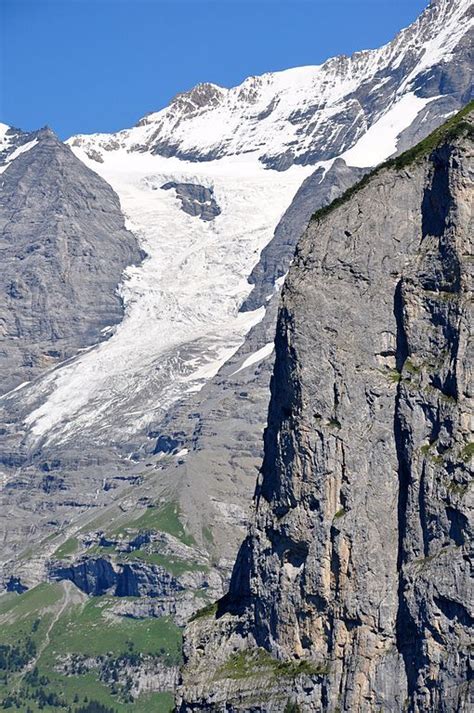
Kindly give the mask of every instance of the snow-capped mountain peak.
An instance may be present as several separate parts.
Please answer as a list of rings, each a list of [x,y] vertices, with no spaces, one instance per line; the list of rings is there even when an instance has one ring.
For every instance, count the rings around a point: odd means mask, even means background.
[[[343,55],[329,59],[321,65],[301,67],[249,77],[236,87],[228,89],[209,83],[200,84],[189,91],[178,94],[165,109],[149,114],[139,121],[136,127],[110,135],[77,136],[71,139],[71,144],[82,148],[91,155],[103,155],[103,151],[120,147],[128,151],[143,151],[195,161],[205,161],[249,153],[269,168],[285,169],[294,163],[305,165],[332,158],[352,148],[367,130],[406,95],[412,95],[421,101],[410,103],[413,110],[407,113],[405,124],[396,126],[400,131],[410,125],[429,99],[444,95],[443,87],[450,79],[448,65],[453,53],[464,40],[467,50],[468,34],[472,27],[472,6],[469,0],[438,0],[429,5],[417,21],[397,35],[394,40],[379,49],[360,51],[349,57]]]

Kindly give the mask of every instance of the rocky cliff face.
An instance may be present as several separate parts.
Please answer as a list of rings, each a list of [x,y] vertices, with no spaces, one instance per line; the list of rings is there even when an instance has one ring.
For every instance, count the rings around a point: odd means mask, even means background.
[[[160,597],[173,596],[177,592],[184,590],[182,585],[162,567],[136,562],[129,564],[116,565],[108,559],[102,557],[86,558],[70,565],[63,563],[53,563],[50,572],[51,580],[70,580],[83,592],[97,596],[111,593],[119,597]]]
[[[472,624],[472,592],[469,579],[472,500],[468,467],[472,456],[469,330],[472,320],[469,312],[472,179],[472,112],[369,178],[330,210],[317,213],[304,234],[284,287],[277,326],[276,355],[263,467],[256,492],[256,513],[237,560],[228,596],[187,627],[186,660],[178,710],[281,711],[290,703],[305,711],[467,711],[469,707],[469,628]]]
[[[96,343],[103,337],[102,330],[119,322],[123,315],[122,302],[117,290],[123,271],[128,265],[139,263],[143,257],[134,236],[125,229],[118,197],[106,182],[88,168],[47,128],[31,134],[10,130],[7,134],[6,146],[0,154],[2,181],[0,208],[0,252],[2,268],[0,279],[0,334],[2,338],[0,369],[2,373],[1,394],[36,376],[42,371],[76,354],[78,350]]]

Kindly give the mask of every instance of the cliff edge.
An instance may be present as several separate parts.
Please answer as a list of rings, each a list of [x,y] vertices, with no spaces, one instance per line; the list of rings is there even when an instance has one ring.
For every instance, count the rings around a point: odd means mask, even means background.
[[[327,208],[317,212],[300,241],[282,293],[275,343],[276,353],[263,466],[255,494],[255,514],[235,565],[229,595],[188,624],[185,640],[185,663],[176,710],[241,711],[439,711],[448,712],[469,710],[471,601],[472,494],[469,465],[472,455],[472,360],[469,350],[470,306],[473,103],[416,147],[380,167]]]

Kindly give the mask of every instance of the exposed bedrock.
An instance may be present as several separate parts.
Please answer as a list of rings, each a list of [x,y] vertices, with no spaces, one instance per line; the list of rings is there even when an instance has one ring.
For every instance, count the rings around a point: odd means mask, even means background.
[[[197,217],[204,221],[211,221],[222,212],[214,197],[213,189],[198,184],[186,183],[169,182],[162,185],[160,189],[167,190],[175,189],[176,197],[180,200],[182,210],[192,216]]]
[[[57,580],[70,580],[83,592],[97,596],[110,593],[120,597],[128,596],[141,597],[162,597],[184,590],[183,586],[170,574],[162,566],[133,562],[129,564],[116,564],[105,558],[99,557],[97,558],[87,558],[70,565],[63,563],[53,563],[50,569],[50,578]]]
[[[0,201],[0,254],[2,265],[0,280],[0,369],[2,376],[0,393],[4,393],[87,347],[105,338],[102,330],[119,322],[123,316],[123,305],[118,289],[124,269],[129,265],[139,263],[144,257],[135,238],[125,227],[118,197],[106,182],[77,159],[71,150],[46,128],[25,137],[36,143],[9,164],[2,174],[2,189]]]
[[[179,710],[283,711],[288,701],[299,703],[303,711],[442,711],[469,711],[469,635],[472,625],[472,588],[469,580],[472,503],[468,465],[472,455],[472,410],[471,357],[469,351],[472,212],[472,116],[435,149],[377,173],[328,214],[312,221],[300,242],[283,291],[277,327],[276,352],[263,466],[256,492],[256,513],[236,563],[229,594],[217,608],[189,625],[186,640],[186,664],[179,696]]]

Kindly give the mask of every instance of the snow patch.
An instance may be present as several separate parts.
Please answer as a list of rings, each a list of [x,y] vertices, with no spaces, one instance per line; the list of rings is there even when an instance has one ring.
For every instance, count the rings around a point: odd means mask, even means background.
[[[274,288],[274,292],[278,292],[282,288],[288,273],[287,271],[285,274],[278,278],[275,282]]]
[[[37,138],[33,139],[33,140],[22,145],[16,149],[9,155],[6,163],[2,166],[0,166],[0,173],[3,173],[14,160],[20,155],[32,149],[38,142]]]
[[[408,93],[396,102],[379,120],[374,123],[355,145],[341,156],[349,166],[360,167],[372,167],[384,161],[396,151],[398,137],[414,120],[425,106],[435,98],[421,98],[412,93]]]
[[[281,289],[288,273],[287,271],[284,275],[276,279],[274,284],[273,287],[273,292],[270,294],[266,296],[266,302],[269,302]]]
[[[30,381],[25,381],[20,384],[13,389],[0,396],[0,400],[6,398],[22,389],[30,383]]]
[[[9,143],[9,139],[6,136],[7,132],[12,128],[8,125],[1,122],[0,123],[0,146],[4,143]]]
[[[263,347],[247,357],[239,368],[230,375],[233,376],[238,373],[244,369],[257,363],[263,360],[272,354],[274,349],[274,341],[268,343]]]

